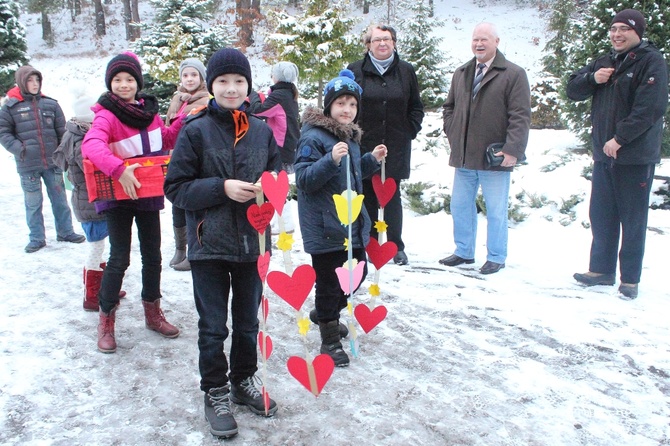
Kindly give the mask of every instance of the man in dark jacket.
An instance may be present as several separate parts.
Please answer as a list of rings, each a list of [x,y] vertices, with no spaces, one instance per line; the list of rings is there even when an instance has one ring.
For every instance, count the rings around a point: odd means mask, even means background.
[[[363,131],[361,145],[363,153],[372,152],[377,145],[384,144],[388,150],[385,165],[385,177],[394,179],[397,187],[394,195],[384,208],[384,219],[388,226],[387,234],[388,240],[397,244],[398,252],[393,261],[401,266],[408,263],[402,236],[403,212],[400,191],[400,181],[410,177],[411,142],[419,133],[424,115],[417,78],[413,67],[408,62],[401,60],[396,50],[396,33],[393,28],[383,25],[371,25],[363,38],[367,51],[364,58],[349,65],[348,69],[354,72],[356,83],[362,87],[361,107],[357,122]],[[373,188],[371,179],[363,180],[364,204],[373,223],[371,235],[377,239],[378,235],[374,223],[378,214],[379,204]]]
[[[631,299],[637,297],[645,244],[649,198],[656,164],[660,161],[663,122],[668,100],[668,79],[667,66],[661,53],[650,43],[642,40],[645,28],[645,19],[639,11],[629,9],[616,13],[610,28],[611,50],[570,76],[566,92],[570,99],[579,101],[592,97],[591,121],[594,163],[590,204],[590,216],[592,236],[589,271],[573,275],[577,282],[587,285],[614,285],[620,234],[621,248],[618,254],[620,263],[621,283],[619,290],[623,297]]]
[[[42,179],[46,186],[55,220],[58,241],[82,243],[86,237],[74,233],[61,169],[55,166],[52,157],[65,131],[65,119],[61,108],[55,100],[41,94],[42,74],[31,66],[23,66],[16,71],[15,76],[16,86],[8,92],[8,99],[0,111],[0,142],[15,158],[23,189],[27,223],[30,231],[30,243],[24,248],[27,253],[35,252],[46,246],[46,239],[42,208],[43,199],[42,188]]]
[[[450,207],[453,218],[453,229],[456,248],[453,254],[441,260],[440,263],[449,266],[474,263],[477,222],[476,198],[480,183],[486,206],[487,230],[487,260],[480,270],[481,274],[493,274],[504,268],[507,255],[508,223],[508,198],[511,173],[518,160],[524,159],[530,125],[530,90],[525,70],[507,60],[497,48],[499,40],[495,27],[489,23],[481,23],[474,28],[472,43],[473,59],[455,71],[443,113],[444,129],[449,141],[451,149],[449,164],[455,168],[454,181]],[[492,167],[486,164],[486,148],[493,143],[503,143],[502,148],[496,155],[505,157],[500,166]]]

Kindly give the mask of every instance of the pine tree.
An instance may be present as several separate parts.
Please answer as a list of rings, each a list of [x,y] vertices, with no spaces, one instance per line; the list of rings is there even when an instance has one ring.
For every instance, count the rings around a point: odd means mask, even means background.
[[[405,5],[407,13],[403,19],[398,20],[398,51],[404,60],[412,64],[416,72],[421,93],[421,99],[426,108],[435,108],[441,106],[446,99],[448,75],[446,66],[449,59],[440,51],[439,46],[444,39],[426,31],[444,26],[443,20],[431,16],[430,5],[424,5],[423,1],[410,3]]]
[[[573,21],[570,35],[572,39],[566,42],[567,54],[565,70],[562,79],[564,89],[570,74],[578,70],[599,55],[607,52],[612,48],[609,39],[609,30],[612,18],[619,11],[630,8],[641,11],[645,17],[647,27],[644,38],[653,43],[665,57],[666,62],[670,62],[670,27],[666,26],[670,18],[670,0],[642,1],[598,0],[591,4],[581,20]],[[573,102],[563,98],[561,106],[564,120],[570,129],[577,133],[590,150],[590,101]],[[670,109],[665,114],[666,125],[664,131],[662,149],[662,156],[670,156]]]
[[[161,82],[175,84],[179,84],[179,64],[185,59],[191,57],[197,58],[205,63],[214,52],[231,44],[230,36],[234,33],[229,27],[221,24],[209,25],[214,20],[212,12],[215,0],[150,0],[156,11],[156,16],[154,22],[143,26],[142,37],[134,42],[133,49],[143,60],[149,68],[148,74],[156,80]]]
[[[27,63],[27,44],[25,31],[24,27],[19,20],[19,8],[17,3],[13,0],[0,0],[0,96],[4,96],[4,93],[14,85],[14,72],[21,66]]]
[[[350,8],[348,2],[336,2],[330,6],[328,0],[307,0],[302,3],[306,10],[300,14],[293,16],[284,10],[269,12],[269,18],[276,32],[267,37],[268,46],[278,55],[272,59],[291,61],[301,68],[301,80],[318,86],[317,91],[304,89],[303,94],[318,96],[318,106],[322,107],[322,92],[325,82],[334,77],[350,62],[360,57],[360,40],[351,32],[358,19],[349,16]]]

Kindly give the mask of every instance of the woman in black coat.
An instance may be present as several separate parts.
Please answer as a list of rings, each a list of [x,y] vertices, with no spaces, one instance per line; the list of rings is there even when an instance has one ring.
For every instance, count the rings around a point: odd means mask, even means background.
[[[420,131],[424,113],[416,74],[412,65],[400,59],[396,50],[396,33],[393,28],[383,25],[371,25],[362,38],[367,50],[364,58],[349,65],[348,68],[355,73],[355,80],[362,87],[361,112],[357,121],[363,132],[361,145],[363,153],[371,152],[376,145],[383,144],[388,148],[385,172],[387,178],[392,178],[396,181],[397,189],[393,197],[384,208],[384,220],[388,226],[387,232],[388,240],[394,242],[398,248],[398,252],[394,259],[395,264],[405,265],[408,261],[402,237],[402,224],[403,218],[400,191],[400,181],[409,178],[410,170],[411,142]],[[364,180],[364,203],[372,221],[376,221],[379,204],[373,189],[371,180]],[[370,235],[377,238],[377,232],[373,225]]]

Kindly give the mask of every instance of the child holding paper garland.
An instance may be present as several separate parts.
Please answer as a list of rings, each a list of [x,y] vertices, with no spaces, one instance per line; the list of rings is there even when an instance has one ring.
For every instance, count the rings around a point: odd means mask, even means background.
[[[339,220],[333,197],[347,190],[347,162],[351,164],[349,169],[351,189],[358,194],[362,193],[362,179],[370,176],[380,168],[380,163],[387,153],[386,145],[377,145],[372,152],[361,156],[361,130],[355,122],[360,109],[361,87],[355,82],[353,73],[349,70],[342,70],[338,76],[330,81],[324,89],[324,111],[311,107],[307,108],[302,118],[303,126],[297,149],[295,167],[298,198],[299,219],[305,251],[311,255],[313,267],[316,273],[315,307],[322,342],[320,352],[330,355],[336,366],[348,366],[349,358],[342,348],[339,326],[339,312],[347,306],[347,297],[342,290],[335,270],[345,264],[348,259],[347,248],[353,250],[353,257],[360,262],[366,260],[365,247],[368,243],[371,222],[365,207],[361,207],[360,214],[352,223],[352,240],[347,240],[348,230]],[[368,272],[366,265],[361,282]]]
[[[231,402],[247,406],[257,415],[272,416],[277,410],[277,404],[268,397],[268,409],[266,413],[262,393],[256,388],[258,316],[263,284],[258,273],[257,262],[260,252],[258,233],[248,220],[247,211],[262,188],[256,183],[265,171],[280,172],[281,161],[271,129],[260,119],[247,114],[244,103],[252,87],[250,63],[237,49],[225,48],[216,52],[209,60],[207,68],[207,87],[213,98],[205,109],[189,117],[177,141],[164,184],[166,195],[175,205],[186,210],[188,241],[195,302],[199,317],[198,328],[199,365],[206,417],[213,435],[228,438],[238,434],[238,428],[230,407]],[[224,349],[224,342],[230,333],[227,324],[229,313],[233,322],[231,349],[228,362]],[[270,246],[270,231],[265,231],[266,246]]]

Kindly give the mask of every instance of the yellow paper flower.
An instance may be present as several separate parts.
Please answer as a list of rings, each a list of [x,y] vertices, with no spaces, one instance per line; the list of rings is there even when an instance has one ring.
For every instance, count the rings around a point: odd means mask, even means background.
[[[348,251],[349,246],[348,239],[349,238],[345,238],[344,240],[343,247],[344,245],[344,250],[347,251]]]
[[[347,311],[350,316],[353,315],[353,307],[351,302],[349,301],[347,304]]]
[[[380,295],[380,289],[378,284],[373,284],[369,286],[369,291],[371,296],[375,296],[375,297]]]
[[[293,235],[285,232],[281,232],[278,239],[277,243],[277,247],[282,251],[290,251],[294,242]]]
[[[378,233],[385,232],[387,231],[387,228],[388,226],[385,221],[381,220],[377,220],[379,221],[376,221],[374,226]]]
[[[309,330],[311,322],[308,317],[302,317],[297,320],[297,323],[300,335],[305,336]]]
[[[358,194],[354,191],[346,190],[341,194],[335,194],[333,195],[338,217],[341,223],[346,226],[355,221],[360,213],[363,203],[364,195]],[[351,196],[351,207],[352,221],[349,221],[349,212],[347,196]]]

